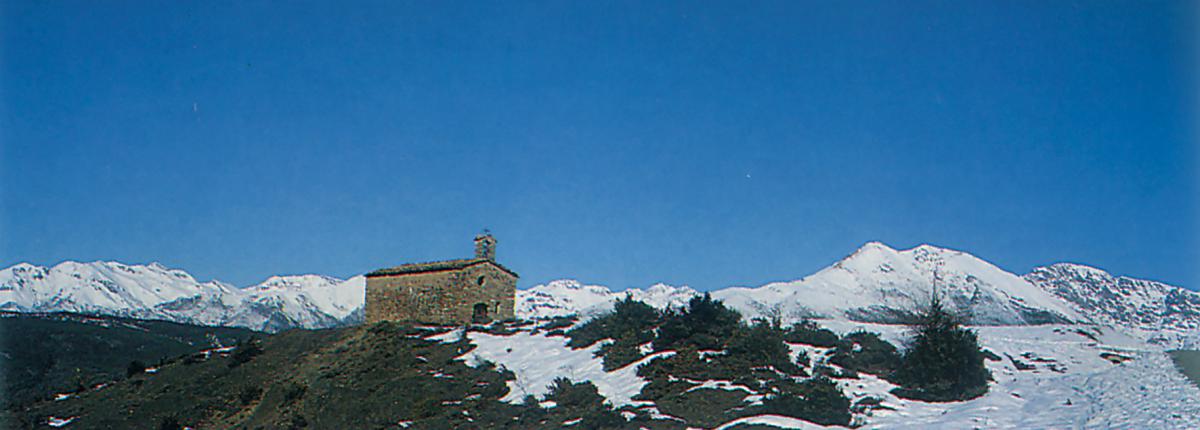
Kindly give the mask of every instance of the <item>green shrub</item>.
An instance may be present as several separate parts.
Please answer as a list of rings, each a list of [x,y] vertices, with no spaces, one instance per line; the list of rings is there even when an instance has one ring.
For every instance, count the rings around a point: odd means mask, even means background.
[[[987,392],[990,375],[984,364],[985,355],[979,346],[977,335],[972,331],[963,327],[959,318],[951,314],[935,297],[927,308],[921,312],[917,323],[914,327],[915,335],[910,345],[903,355],[898,367],[891,379],[901,387],[893,391],[897,396],[928,401],[954,401],[975,398]]]
[[[810,357],[806,351],[799,351],[796,358],[794,362],[796,366],[803,369],[809,367],[811,361]]]
[[[850,421],[849,402],[836,385],[823,376],[807,382],[796,382],[795,378],[806,376],[807,354],[794,361],[785,339],[796,334],[790,329],[785,329],[776,322],[759,319],[748,325],[741,322],[738,314],[707,296],[695,297],[683,310],[664,312],[663,321],[653,345],[657,351],[672,350],[677,352],[672,356],[651,361],[638,368],[638,375],[648,380],[637,399],[655,401],[661,411],[685,419],[689,425],[715,426],[734,418],[760,413],[778,413],[816,422],[845,425]],[[743,394],[728,390],[697,388],[700,381],[726,381],[763,394],[771,393],[761,406],[746,406]],[[801,330],[810,333],[825,333],[813,324],[801,325]]]
[[[182,430],[185,428],[173,417],[163,417],[160,421],[158,428],[160,430]]]
[[[732,390],[705,388],[682,391],[675,395],[659,399],[655,404],[660,413],[678,417],[686,417],[687,423],[687,428],[704,428],[709,429],[716,428],[727,422],[743,416],[746,404],[745,399],[746,393],[739,390]],[[634,428],[648,428],[639,426]]]
[[[851,369],[840,369],[829,366],[825,364],[818,364],[813,367],[812,372],[813,376],[822,376],[833,379],[857,379],[858,375],[857,372]]]
[[[197,353],[193,354],[189,354],[184,357],[181,362],[185,365],[191,365],[203,362],[206,360],[206,354],[202,353]]]
[[[568,346],[575,348],[585,348],[605,339],[624,340],[630,343],[643,344],[654,339],[653,329],[657,326],[660,320],[659,312],[649,305],[633,299],[628,293],[624,298],[615,302],[613,311],[593,319],[567,332],[569,339]]]
[[[239,343],[234,350],[229,363],[229,367],[233,368],[245,363],[264,352],[258,340],[253,338],[247,341]]]
[[[870,410],[884,408],[881,406],[883,399],[876,396],[867,396],[861,398],[852,404],[851,411],[855,413],[864,413]]]
[[[474,332],[480,332],[498,336],[508,336],[517,332],[518,328],[514,326],[497,321],[485,325],[481,324],[475,324],[468,327],[467,330]]]
[[[289,404],[293,403],[301,399],[307,391],[307,387],[303,385],[293,383],[286,387],[283,392],[284,403]]]
[[[136,360],[130,362],[126,369],[126,377],[132,377],[135,375],[141,374],[145,372],[146,366],[143,362]]]
[[[899,367],[900,357],[895,346],[879,338],[878,334],[862,331],[857,331],[847,335],[839,340],[829,362],[854,372],[867,373],[886,377]]]
[[[591,429],[609,429],[618,428],[626,424],[626,420],[611,407],[599,393],[595,385],[589,381],[578,383],[573,383],[568,379],[560,377],[555,379],[549,387],[549,391],[543,400],[554,402],[556,406],[546,411],[546,417],[554,428],[564,422],[576,419],[583,419],[572,428]]]
[[[247,405],[251,403],[260,398],[263,390],[256,386],[246,386],[241,389],[238,395],[238,398],[242,405]]]
[[[612,342],[601,347],[597,352],[597,356],[603,357],[604,368],[611,371],[629,364],[643,357],[640,346],[655,339],[654,330],[660,322],[660,315],[658,311],[642,302],[634,300],[630,294],[616,302],[612,312],[595,318],[565,333],[570,339],[567,345],[573,348],[585,348],[605,339],[611,339]]]
[[[667,380],[671,377],[696,380],[701,379],[712,368],[699,358],[699,353],[693,348],[685,348],[668,357],[659,358],[641,366],[637,369],[637,374],[645,379],[656,380],[660,379]]]
[[[572,315],[570,316],[556,317],[541,325],[538,326],[533,330],[538,331],[547,331],[551,332],[569,328],[575,324],[578,320],[577,316]]]
[[[766,413],[795,417],[823,425],[848,425],[851,419],[849,399],[842,393],[835,382],[822,376],[818,376],[798,383],[788,379],[781,379],[775,382],[772,387],[773,393],[763,400],[762,410]]]
[[[835,347],[839,339],[835,333],[827,329],[819,327],[815,321],[806,319],[793,325],[788,330],[785,336],[785,340],[790,343],[797,343],[820,347]]]
[[[603,369],[606,371],[612,371],[628,365],[644,357],[640,349],[640,345],[626,340],[618,340],[604,345],[597,351],[596,355],[603,357]]]
[[[729,341],[726,351],[727,356],[739,358],[746,361],[749,367],[769,366],[789,374],[799,373],[799,368],[790,358],[790,348],[784,343],[785,331],[775,322],[758,319],[748,327],[743,327],[736,331]]]
[[[702,296],[693,297],[682,311],[668,310],[663,313],[663,321],[657,336],[654,340],[654,350],[659,351],[677,349],[687,346],[692,346],[700,350],[721,350],[727,340],[741,327],[741,317],[738,312],[725,306],[722,302],[711,298],[710,294],[706,293]]]

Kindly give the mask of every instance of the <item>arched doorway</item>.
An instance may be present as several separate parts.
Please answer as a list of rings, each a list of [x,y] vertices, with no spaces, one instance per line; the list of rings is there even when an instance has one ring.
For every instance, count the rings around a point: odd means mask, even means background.
[[[486,323],[491,321],[489,314],[489,310],[487,305],[483,303],[479,303],[474,305],[473,309],[472,322],[475,323]]]

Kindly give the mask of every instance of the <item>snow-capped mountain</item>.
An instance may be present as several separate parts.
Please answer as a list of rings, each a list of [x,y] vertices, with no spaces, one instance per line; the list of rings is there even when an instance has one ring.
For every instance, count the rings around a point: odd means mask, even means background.
[[[878,242],[871,242],[831,266],[800,280],[768,284],[757,288],[730,288],[714,292],[714,296],[748,315],[777,315],[786,319],[805,317],[824,319],[846,319],[862,322],[893,323],[905,321],[923,304],[928,302],[935,287],[942,300],[973,323],[983,325],[1022,325],[1082,321],[1086,319],[1054,296],[1019,277],[967,253],[928,245],[898,251]]]
[[[345,280],[319,275],[297,275],[293,276],[274,276],[262,283],[244,290],[248,293],[243,301],[243,305],[233,317],[231,321],[248,324],[243,326],[273,331],[296,327],[311,328],[331,327],[361,321],[365,292],[365,277],[360,275]]]
[[[242,289],[218,281],[200,282],[185,271],[167,268],[157,263],[146,265],[130,265],[114,262],[65,262],[50,268],[22,263],[0,271],[0,310],[22,312],[71,312],[166,320],[191,324],[245,327],[258,330],[273,331],[295,327],[315,328],[328,327],[355,321],[361,314],[365,281],[361,275],[344,281],[319,275],[275,276],[258,285]]]
[[[611,310],[613,303],[628,294],[637,300],[659,308],[683,306],[692,297],[700,293],[688,287],[677,287],[664,284],[657,284],[645,289],[631,289],[619,292],[615,292],[604,286],[594,285],[585,285],[575,280],[557,280],[543,285],[539,285],[526,290],[518,290],[516,300],[516,313],[519,317],[527,319],[554,317],[572,315],[591,316]]]
[[[1078,311],[1096,322],[1129,330],[1152,343],[1175,348],[1195,348],[1200,346],[1200,293],[1154,281],[1135,279],[1123,276],[1115,277],[1103,270],[1079,264],[1060,263],[1049,266],[1036,268],[1024,277],[1028,281],[1063,299]]]
[[[844,259],[808,277],[794,281],[773,283],[754,288],[736,287],[713,291],[712,295],[749,317],[778,317],[788,321],[803,318],[828,319],[845,319],[862,322],[893,323],[904,321],[920,306],[928,301],[936,279],[939,296],[976,325],[1017,325],[1072,322],[1088,320],[1062,300],[1016,275],[1003,270],[967,253],[925,245],[900,252],[879,242],[870,242]],[[554,282],[518,292],[517,314],[525,318],[578,314],[586,316],[612,308],[611,303],[627,294],[654,306],[681,305],[697,292],[687,287],[675,287],[659,284],[649,288],[614,292],[603,286],[587,285],[568,280]]]

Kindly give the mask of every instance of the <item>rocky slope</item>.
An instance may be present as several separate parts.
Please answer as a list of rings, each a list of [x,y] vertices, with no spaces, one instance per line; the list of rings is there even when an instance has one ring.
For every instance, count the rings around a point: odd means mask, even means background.
[[[1200,293],[1158,282],[1113,275],[1099,269],[1078,264],[1061,263],[1037,268],[1023,278],[1058,297],[1095,322],[1126,330],[1153,343],[1167,347],[1194,349],[1200,346]]]

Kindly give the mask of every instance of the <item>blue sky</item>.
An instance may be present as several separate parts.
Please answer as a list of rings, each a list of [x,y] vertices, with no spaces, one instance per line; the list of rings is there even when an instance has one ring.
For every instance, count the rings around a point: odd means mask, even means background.
[[[321,273],[344,277],[386,266],[470,255],[472,236],[486,226],[499,236],[499,259],[522,274],[521,288],[566,276],[619,288],[664,282],[706,289],[798,278],[824,267],[873,239],[904,249],[924,242],[966,250],[1017,273],[1058,261],[1084,262],[1123,274],[1200,287],[1195,81],[1196,9],[1188,2],[696,2],[351,2],[127,2],[5,1],[0,24],[0,263],[54,264],[64,260],[160,261],[198,276],[247,285],[281,273]]]

